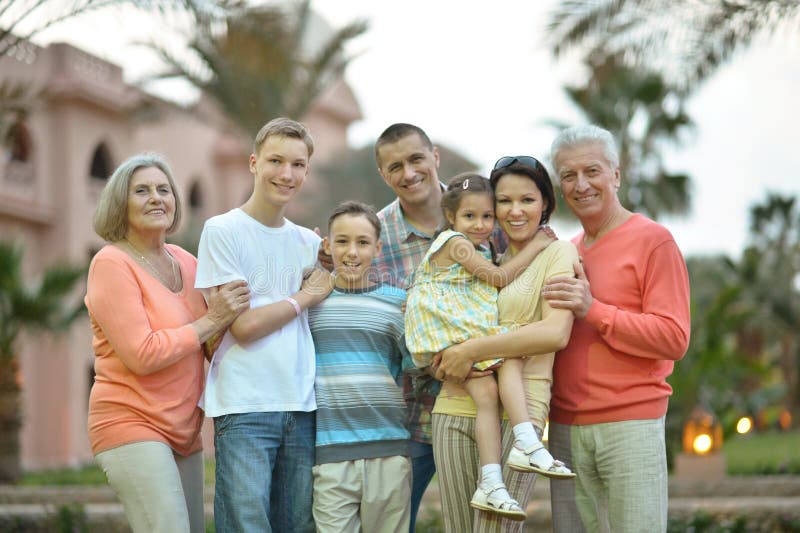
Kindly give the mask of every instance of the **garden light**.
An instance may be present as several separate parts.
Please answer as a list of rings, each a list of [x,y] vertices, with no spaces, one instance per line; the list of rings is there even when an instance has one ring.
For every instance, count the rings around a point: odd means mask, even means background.
[[[737,433],[743,435],[748,433],[752,431],[753,427],[753,419],[749,416],[744,416],[739,419],[736,425],[736,429]]]
[[[688,454],[703,455],[720,450],[722,443],[722,428],[720,424],[710,412],[697,405],[693,410],[686,423],[683,432],[683,451]]]
[[[684,425],[682,439],[682,451],[675,455],[674,472],[675,478],[696,481],[722,480],[726,475],[726,463],[725,456],[721,449],[723,440],[722,427],[718,420],[707,410],[699,405],[692,410]],[[752,427],[752,419],[749,423]]]
[[[713,440],[711,436],[707,434],[703,433],[696,436],[693,441],[692,448],[695,453],[699,455],[704,455],[708,453],[712,448]]]

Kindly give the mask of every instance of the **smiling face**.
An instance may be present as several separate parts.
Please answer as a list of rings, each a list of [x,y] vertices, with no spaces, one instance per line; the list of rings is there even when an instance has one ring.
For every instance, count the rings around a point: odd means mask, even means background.
[[[335,276],[335,283],[338,288],[350,289],[365,288],[375,283],[369,279],[369,271],[374,257],[379,254],[382,246],[374,226],[364,215],[356,214],[344,214],[335,218],[329,228],[329,236],[324,239],[323,244],[326,253],[331,254]]]
[[[253,197],[258,203],[279,208],[283,208],[300,189],[309,171],[309,161],[308,148],[302,140],[296,138],[273,135],[266,138],[256,154],[251,154],[249,162],[251,172],[255,178]]]
[[[620,184],[620,173],[618,168],[614,168],[607,160],[603,150],[603,145],[599,143],[588,143],[573,147],[560,149],[555,158],[554,163],[560,181],[562,193],[571,210],[582,222],[593,219],[603,220],[609,218],[619,206],[617,190]]]
[[[136,170],[131,177],[128,188],[127,209],[127,217],[128,231],[141,234],[158,233],[165,234],[172,224],[175,216],[175,196],[167,176],[158,167],[147,167]]]
[[[543,211],[546,207],[542,194],[536,183],[528,176],[517,174],[506,174],[497,181],[495,192],[495,214],[501,227],[508,237],[510,249],[517,251],[523,247],[533,238],[539,227]]]
[[[404,206],[412,206],[425,205],[432,195],[437,195],[440,187],[438,178],[439,156],[437,149],[428,147],[416,132],[403,137],[396,142],[383,144],[378,149],[377,156],[380,174],[398,197]]]
[[[461,196],[456,213],[446,212],[447,219],[452,229],[466,235],[473,245],[479,245],[487,241],[493,229],[495,219],[494,208],[491,194],[484,192],[466,193]]]

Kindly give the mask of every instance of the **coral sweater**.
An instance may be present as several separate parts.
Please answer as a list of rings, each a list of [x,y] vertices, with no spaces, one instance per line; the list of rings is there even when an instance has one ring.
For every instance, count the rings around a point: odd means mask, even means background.
[[[89,437],[94,454],[125,444],[143,441],[163,441],[180,455],[188,455],[202,449],[200,433],[203,415],[197,405],[204,386],[204,359],[197,334],[189,324],[207,313],[203,295],[195,287],[196,258],[175,245],[167,245],[167,249],[179,263],[184,286],[179,293],[172,293],[126,253],[111,244],[97,253],[90,266],[85,301],[91,321],[96,375],[89,402]]]
[[[674,361],[681,359],[687,350],[690,334],[689,283],[685,262],[672,236],[666,228],[639,214],[635,214],[626,221],[588,246],[583,244],[583,232],[573,240],[582,259],[594,299],[586,318],[575,321],[568,346],[556,354],[550,416],[555,423],[578,425],[641,419],[659,418],[665,414],[672,389],[665,380],[673,371]]]

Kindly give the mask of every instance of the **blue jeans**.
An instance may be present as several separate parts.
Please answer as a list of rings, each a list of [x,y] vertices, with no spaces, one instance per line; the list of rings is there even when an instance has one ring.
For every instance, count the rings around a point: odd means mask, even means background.
[[[315,448],[315,412],[265,412],[224,415],[214,418],[216,457],[216,481],[214,505],[215,525],[217,533],[240,532],[288,532],[313,533],[315,528],[312,513],[313,481],[312,476]]]
[[[409,448],[412,461],[412,477],[411,510],[410,533],[414,533],[417,514],[420,504],[428,485],[436,471],[432,445],[409,440]]]

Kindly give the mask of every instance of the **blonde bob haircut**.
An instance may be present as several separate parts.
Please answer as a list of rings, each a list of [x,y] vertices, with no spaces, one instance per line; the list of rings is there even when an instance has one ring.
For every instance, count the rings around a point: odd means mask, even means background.
[[[173,233],[179,226],[182,214],[182,207],[180,198],[169,166],[162,155],[151,152],[145,152],[131,157],[124,161],[112,174],[102,192],[93,217],[93,228],[100,237],[109,242],[117,242],[124,238],[128,229],[127,211],[128,205],[129,185],[132,177],[137,170],[145,168],[155,167],[162,171],[166,176],[175,199],[175,210],[173,222],[167,230],[167,234]]]

